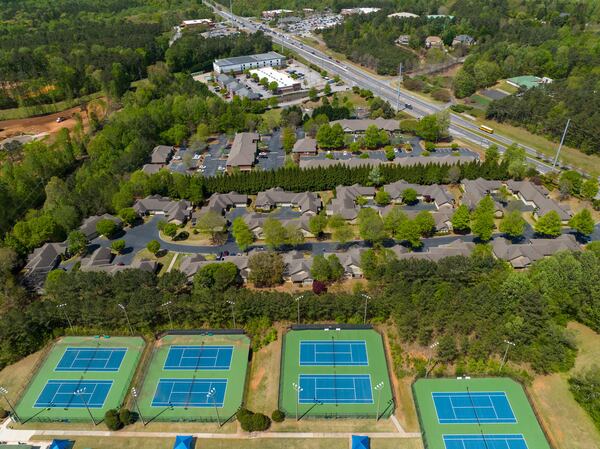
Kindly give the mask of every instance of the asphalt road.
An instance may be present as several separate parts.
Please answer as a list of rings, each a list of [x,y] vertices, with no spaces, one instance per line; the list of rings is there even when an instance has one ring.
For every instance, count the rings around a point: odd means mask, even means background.
[[[451,104],[439,105],[428,101],[406,90],[392,87],[390,81],[383,81],[360,68],[338,62],[319,50],[297,40],[292,36],[276,32],[261,24],[262,30],[271,37],[274,43],[291,49],[307,60],[331,73],[339,75],[346,83],[368,89],[389,102],[394,107],[400,109],[418,118],[446,109]],[[514,143],[519,144],[528,153],[528,161],[534,165],[539,172],[546,173],[553,170],[551,164],[534,159],[538,152],[534,149],[495,132],[492,140],[479,129],[479,125],[452,112],[451,117],[450,134],[486,148],[493,144],[497,144],[502,153],[508,146]],[[239,26],[254,32],[259,30],[259,25],[249,19],[236,16],[214,7],[211,3],[206,2],[207,5],[212,6],[215,12],[228,20],[232,20]],[[405,109],[405,104],[410,104],[412,109]]]

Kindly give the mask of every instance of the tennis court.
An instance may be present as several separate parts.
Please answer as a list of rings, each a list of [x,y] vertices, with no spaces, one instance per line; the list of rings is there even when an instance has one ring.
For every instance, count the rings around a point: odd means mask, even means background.
[[[55,369],[57,371],[73,371],[78,372],[101,371],[118,371],[128,348],[103,348],[96,346],[97,347],[80,348],[74,347],[66,349],[61,359]]]
[[[35,403],[34,407],[38,408],[53,407],[63,407],[81,408],[87,406],[90,408],[102,408],[114,381],[108,381],[60,380],[49,380]]]
[[[152,407],[163,407],[167,406],[178,407],[223,407],[227,385],[227,379],[161,379],[158,384],[154,398],[152,402]]]
[[[349,326],[339,327],[294,327],[284,335],[280,379],[279,408],[289,415],[295,415],[297,404],[300,417],[353,418],[362,418],[387,417],[394,411],[394,403],[382,338],[376,331],[368,327],[353,328]]]
[[[171,346],[163,369],[168,370],[229,370],[233,351],[233,346],[203,345],[205,346]]]
[[[365,341],[336,341],[334,337],[329,340],[311,341],[300,341],[300,366],[368,366],[367,348]]]
[[[419,379],[413,385],[413,393],[426,449],[550,449],[550,446],[521,385],[510,378],[477,378],[459,377],[450,379]]]
[[[223,421],[234,415],[242,404],[246,378],[250,341],[248,337],[241,333],[228,333],[224,331],[192,331],[188,334],[181,332],[167,334],[156,341],[146,374],[138,387],[139,395],[138,400],[142,415],[148,420],[169,422],[178,421],[203,422]]]
[[[86,422],[91,420],[86,408],[88,407],[97,422],[101,421],[108,409],[120,407],[124,400],[131,386],[131,382],[145,346],[144,340],[139,337],[114,337],[98,336],[75,336],[63,337],[57,340],[41,361],[24,391],[20,396],[16,405],[16,411],[23,421],[47,421]]]
[[[514,434],[504,435],[500,434],[492,435],[478,435],[444,435],[445,449],[529,449],[522,434]]]
[[[443,424],[448,424],[507,423],[516,423],[516,419],[514,415],[507,397],[504,392],[435,392],[432,394],[439,422]]]
[[[299,379],[299,384],[301,388],[299,395],[299,402],[305,404],[309,403],[358,404],[371,404],[373,401],[371,380],[369,375],[301,375]]]

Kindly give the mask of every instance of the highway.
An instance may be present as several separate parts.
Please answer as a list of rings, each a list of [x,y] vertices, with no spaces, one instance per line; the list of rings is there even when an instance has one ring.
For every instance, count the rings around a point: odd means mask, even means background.
[[[333,75],[337,75],[347,84],[370,90],[376,95],[387,101],[395,108],[400,109],[418,119],[426,115],[432,114],[446,109],[449,105],[439,105],[424,99],[404,89],[399,90],[386,81],[380,79],[359,67],[337,61],[321,51],[302,42],[289,35],[275,31],[262,24],[258,24],[250,19],[233,15],[226,11],[218,8],[210,3],[204,2],[214,9],[215,13],[232,22],[237,26],[255,32],[260,30],[272,38],[274,44],[283,46],[293,51],[306,60],[322,68]],[[479,125],[455,113],[451,113],[451,122],[449,131],[453,136],[480,146],[486,148],[495,143],[501,152],[514,143],[525,149],[529,163],[533,164],[540,173],[546,173],[553,170],[552,165],[534,158],[539,152],[534,149],[500,134],[486,135],[479,129]]]

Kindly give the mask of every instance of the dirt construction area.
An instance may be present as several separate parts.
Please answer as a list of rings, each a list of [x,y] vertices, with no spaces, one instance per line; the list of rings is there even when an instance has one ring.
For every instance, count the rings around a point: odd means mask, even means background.
[[[41,133],[55,134],[63,128],[73,129],[76,125],[75,114],[81,114],[85,125],[87,122],[87,112],[82,112],[79,106],[56,113],[37,117],[0,121],[0,140],[7,138],[25,134],[32,135],[43,134]],[[66,119],[59,123],[57,120],[60,116]]]

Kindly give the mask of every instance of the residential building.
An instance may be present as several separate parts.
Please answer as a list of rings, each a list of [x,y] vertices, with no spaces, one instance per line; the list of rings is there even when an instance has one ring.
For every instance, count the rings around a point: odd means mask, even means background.
[[[139,216],[152,215],[164,215],[167,222],[170,223],[174,223],[179,225],[185,223],[190,217],[192,208],[190,202],[186,200],[182,200],[176,201],[169,198],[158,195],[152,195],[142,199],[137,200],[134,205],[133,208]]]
[[[460,45],[467,47],[469,47],[475,44],[475,40],[472,36],[464,34],[462,34],[454,37],[452,44],[453,47]]]
[[[228,74],[233,73],[240,73],[246,70],[254,69],[264,67],[281,67],[285,62],[285,57],[275,52],[269,52],[267,53],[218,59],[213,62],[213,71],[218,74],[224,73]]]
[[[163,167],[164,169],[164,165],[158,164],[144,164],[141,171],[148,175],[157,174]]]
[[[427,36],[425,40],[425,46],[427,49],[432,48],[438,48],[442,49],[444,48],[444,44],[442,39],[438,36]]]
[[[98,235],[96,228],[97,223],[102,220],[110,220],[114,222],[117,226],[122,227],[122,220],[119,218],[107,213],[102,215],[92,216],[85,219],[79,229],[86,237],[89,240],[95,239]]]
[[[247,171],[251,170],[254,164],[258,147],[257,144],[260,138],[259,134],[248,132],[236,134],[226,163],[226,167],[228,171],[232,171],[234,169],[238,169],[242,171]]]
[[[23,270],[23,283],[29,287],[38,291],[42,290],[47,274],[54,269],[58,267],[62,257],[67,251],[66,242],[60,243],[47,243],[36,249],[29,255],[27,263]]]
[[[270,19],[284,15],[293,13],[294,11],[293,10],[285,9],[273,9],[275,10],[270,10],[262,11],[262,14],[261,14],[263,18]]]
[[[398,157],[394,160],[394,163],[401,166],[427,165],[430,164],[445,165],[468,164],[479,159],[476,155],[463,155],[459,156],[449,155],[444,156],[420,156]]]
[[[470,210],[474,210],[482,199],[487,195],[491,195],[494,200],[495,214],[498,217],[502,216],[503,212],[503,208],[497,200],[493,198],[493,194],[498,193],[502,185],[501,181],[493,180],[486,180],[482,178],[478,178],[474,180],[470,180],[464,179],[461,181],[461,185],[463,192],[461,203],[467,206]]]
[[[152,150],[151,157],[151,164],[159,164],[164,165],[168,164],[174,152],[174,146],[158,145]]]
[[[192,224],[195,226],[198,217],[210,211],[223,215],[229,210],[233,208],[246,208],[248,204],[248,196],[244,194],[240,194],[236,192],[230,192],[225,194],[215,193],[210,198],[207,205],[196,211],[192,215]]]
[[[292,153],[307,156],[313,156],[317,154],[317,142],[315,138],[306,137],[296,141],[293,147]]]
[[[446,188],[437,184],[427,185],[412,184],[400,179],[399,181],[386,185],[382,188],[389,194],[392,201],[397,203],[401,202],[403,192],[408,189],[414,189],[417,193],[417,198],[421,201],[434,203],[437,209],[444,208],[454,208],[454,197]]]
[[[400,129],[398,120],[394,119],[385,119],[380,117],[375,119],[344,119],[331,122],[331,125],[337,124],[341,125],[345,133],[354,133],[354,134],[367,132],[366,131],[368,127],[374,125],[378,128],[391,133],[398,132]]]
[[[534,208],[533,212],[535,220],[553,210],[558,213],[563,223],[568,222],[572,216],[571,210],[566,206],[561,205],[555,201],[548,197],[549,192],[544,186],[535,184],[529,181],[518,181],[510,180],[506,182],[507,188],[519,199],[525,204]]]
[[[296,251],[291,251],[283,254],[283,259],[286,266],[284,272],[284,280],[289,281],[295,284],[310,285],[314,282],[310,272],[313,261],[313,257],[305,258],[303,253]]]
[[[492,250],[495,257],[508,262],[515,268],[519,269],[528,267],[532,263],[545,257],[550,256],[560,251],[580,251],[581,249],[574,236],[569,234],[564,234],[555,239],[531,239],[528,243],[515,244],[504,238],[495,238],[492,242]]]
[[[357,218],[361,207],[356,204],[356,200],[360,197],[370,200],[374,198],[376,191],[374,187],[366,187],[357,184],[350,186],[338,186],[336,189],[336,195],[326,207],[326,214],[330,216],[333,215],[341,215],[344,219],[353,221]]]
[[[96,268],[110,265],[112,261],[113,257],[112,252],[110,248],[101,246],[94,251],[90,256],[83,259],[80,267],[81,271],[95,271]]]
[[[400,35],[395,41],[395,42],[397,45],[408,46],[410,43],[410,35]]]
[[[444,258],[456,256],[462,256],[466,257],[470,256],[475,246],[475,244],[471,242],[465,242],[459,239],[449,243],[430,248],[426,251],[418,252],[409,252],[405,247],[398,245],[390,248],[399,260],[406,259],[419,259],[428,260],[434,262],[438,262]]]
[[[326,253],[322,254],[327,258],[331,255],[337,256],[344,270],[344,276],[347,278],[363,278],[363,271],[361,267],[361,254],[367,249],[355,246],[344,252],[336,252]]]
[[[240,256],[225,256],[218,260],[207,260],[202,254],[196,254],[191,256],[187,256],[182,259],[179,271],[183,272],[188,278],[188,282],[192,282],[195,274],[202,268],[207,265],[218,263],[230,262],[236,265],[239,270],[240,275],[243,281],[247,281],[249,271],[248,264],[249,257],[244,255]]]
[[[298,193],[286,191],[279,187],[275,187],[265,191],[259,192],[256,198],[255,205],[255,209],[266,212],[278,207],[291,207],[299,209],[302,214],[307,214],[316,215],[322,207],[322,203],[319,197],[314,192],[306,192]]]

